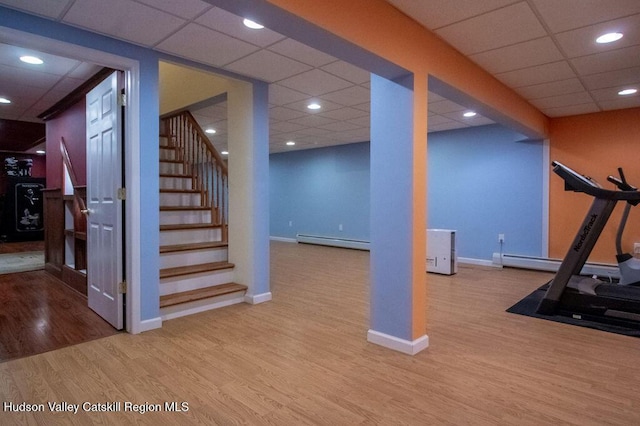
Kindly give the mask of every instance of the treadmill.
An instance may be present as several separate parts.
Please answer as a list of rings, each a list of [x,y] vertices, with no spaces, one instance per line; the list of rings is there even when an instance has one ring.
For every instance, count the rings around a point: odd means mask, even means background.
[[[617,203],[622,201],[635,205],[640,202],[640,192],[636,190],[606,190],[594,180],[581,174],[554,160],[552,170],[565,181],[565,190],[581,192],[594,197],[593,202],[554,278],[549,282],[546,292],[537,309],[537,314],[548,315],[560,314],[570,316],[576,319],[583,319],[640,329],[640,286],[622,286],[615,283],[605,282],[593,277],[579,275]]]

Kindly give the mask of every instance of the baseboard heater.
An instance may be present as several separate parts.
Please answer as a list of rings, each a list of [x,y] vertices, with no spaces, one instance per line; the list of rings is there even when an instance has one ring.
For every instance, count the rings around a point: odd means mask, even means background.
[[[350,239],[346,239],[334,237],[316,236],[313,235],[297,234],[296,239],[298,243],[312,244],[354,249],[370,251],[370,243],[367,241]]]
[[[518,255],[493,253],[493,263],[502,266],[546,271],[557,272],[562,260]],[[603,277],[619,279],[619,270],[617,266],[609,264],[599,263],[586,263],[581,272],[582,275],[595,275]]]

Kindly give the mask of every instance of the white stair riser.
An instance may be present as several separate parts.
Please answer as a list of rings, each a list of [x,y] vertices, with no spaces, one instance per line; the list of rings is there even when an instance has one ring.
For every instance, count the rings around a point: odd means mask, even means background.
[[[227,247],[220,247],[218,248],[213,248],[175,252],[165,253],[161,253],[160,258],[160,268],[168,268],[200,264],[213,262],[226,261],[228,258]]]
[[[191,210],[187,211],[160,211],[160,225],[179,224],[190,224],[211,223],[211,210]]]
[[[163,321],[210,310],[217,309],[235,304],[244,303],[244,292],[242,291],[219,296],[171,306],[164,307],[160,309],[160,314]]]
[[[160,188],[165,189],[192,189],[192,178],[188,177],[188,178],[164,177],[160,177]]]
[[[160,206],[201,206],[201,195],[198,193],[160,193]]]
[[[159,159],[162,160],[173,160],[177,159],[177,150],[175,149],[165,148],[163,149],[161,144],[161,147],[159,155]]]
[[[184,244],[204,242],[221,241],[221,228],[208,228],[206,229],[173,230],[160,231],[160,245],[167,245]]]
[[[159,169],[161,174],[183,174],[184,172],[184,164],[182,163],[164,162],[160,162],[160,164]]]
[[[167,278],[162,278],[160,281],[160,296],[165,295],[194,290],[232,282],[234,279],[234,274],[233,269],[226,269],[222,270]]]

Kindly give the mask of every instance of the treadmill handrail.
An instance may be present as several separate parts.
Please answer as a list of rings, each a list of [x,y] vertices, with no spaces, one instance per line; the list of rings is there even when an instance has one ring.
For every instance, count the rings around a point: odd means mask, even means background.
[[[582,175],[571,169],[558,161],[553,161],[553,171],[557,174],[564,180],[567,187],[572,190],[578,192],[583,192],[594,197],[602,199],[633,201],[640,201],[640,191],[633,191],[611,190],[602,188],[597,182]]]

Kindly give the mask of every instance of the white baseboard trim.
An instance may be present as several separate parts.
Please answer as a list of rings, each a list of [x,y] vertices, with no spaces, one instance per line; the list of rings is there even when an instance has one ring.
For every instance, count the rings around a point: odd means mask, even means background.
[[[161,309],[161,314],[162,320],[168,320],[190,315],[206,311],[220,308],[244,302],[244,296],[239,296],[235,293],[233,294],[219,296],[213,299],[205,299],[191,302],[185,304],[166,307]]]
[[[539,257],[518,255],[493,253],[493,263],[502,266],[546,271],[553,272],[557,272],[561,263],[561,259],[552,259]],[[617,265],[600,263],[585,263],[580,273],[583,275],[595,275],[603,277],[616,278],[620,278],[619,269]]]
[[[143,320],[139,322],[137,327],[133,327],[131,331],[132,334],[137,334],[148,331],[161,328],[162,326],[162,317],[157,317],[147,320]]]
[[[491,260],[478,259],[472,258],[458,257],[457,260],[459,264],[465,264],[481,266],[495,267],[499,268],[503,265],[496,264]]]
[[[244,298],[245,303],[248,303],[253,305],[266,302],[272,300],[272,293],[270,292],[260,294],[256,295],[245,295]]]
[[[397,337],[378,332],[370,329],[367,334],[367,341],[396,351],[410,355],[414,355],[425,349],[429,346],[429,339],[427,335],[421,337],[412,341],[401,339]]]
[[[294,238],[279,237],[275,236],[270,236],[270,240],[275,241],[285,242],[292,243],[297,243],[297,240]]]

